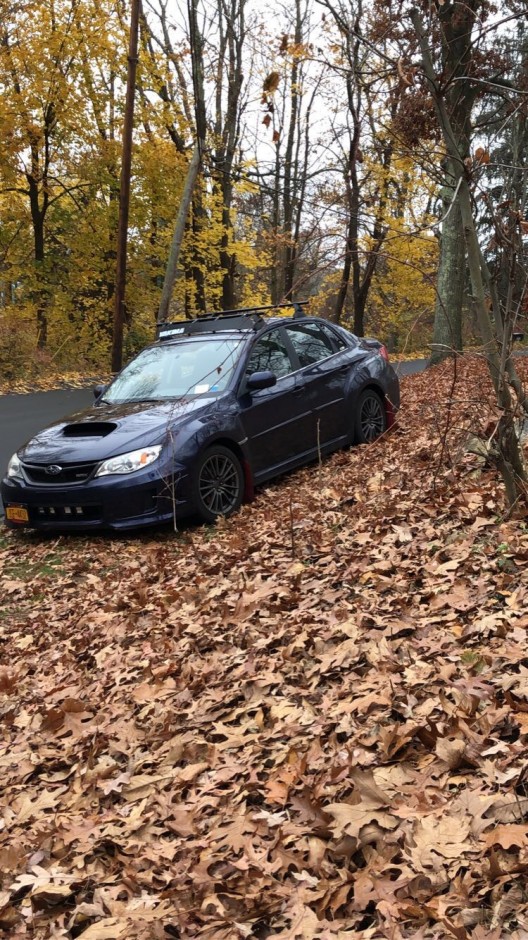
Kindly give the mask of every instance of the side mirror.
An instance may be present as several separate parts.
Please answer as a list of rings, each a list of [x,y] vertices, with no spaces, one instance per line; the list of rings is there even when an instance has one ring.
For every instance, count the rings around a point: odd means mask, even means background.
[[[94,398],[96,402],[103,396],[109,385],[98,384],[93,388],[93,392]]]
[[[253,373],[247,378],[246,385],[247,390],[254,391],[269,388],[275,385],[277,381],[276,375],[270,371],[262,371]]]
[[[512,339],[514,342],[517,341],[522,341],[524,338],[524,332],[523,332],[519,330],[514,330],[512,334]]]

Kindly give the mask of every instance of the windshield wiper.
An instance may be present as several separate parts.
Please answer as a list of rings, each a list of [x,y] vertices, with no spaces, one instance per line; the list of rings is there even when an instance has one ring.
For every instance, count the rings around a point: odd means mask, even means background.
[[[128,404],[139,403],[159,403],[169,400],[166,398],[134,398],[130,398],[118,399],[110,401],[106,399],[98,399],[96,404],[103,402],[112,406]]]
[[[131,398],[125,400],[124,403],[157,403],[166,400],[162,398]]]

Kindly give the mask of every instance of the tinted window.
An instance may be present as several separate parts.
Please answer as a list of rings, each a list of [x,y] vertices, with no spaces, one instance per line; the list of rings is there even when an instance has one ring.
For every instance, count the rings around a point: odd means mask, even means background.
[[[328,337],[333,346],[334,350],[339,351],[348,348],[347,344],[342,337],[337,334],[334,330],[324,324],[319,324],[319,329],[322,330],[326,337]]]
[[[275,330],[266,334],[257,341],[250,354],[246,369],[246,374],[250,375],[255,372],[271,371],[279,378],[288,374],[292,371],[292,364],[286,347],[279,331]]]
[[[301,366],[308,366],[330,356],[334,353],[335,349],[328,333],[323,331],[318,324],[310,323],[305,324],[293,325],[287,327],[288,336],[294,347],[298,357]]]

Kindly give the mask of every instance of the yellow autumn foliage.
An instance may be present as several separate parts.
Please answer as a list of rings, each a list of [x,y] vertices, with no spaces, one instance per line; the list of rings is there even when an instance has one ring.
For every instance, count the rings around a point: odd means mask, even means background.
[[[382,336],[400,349],[412,350],[423,347],[428,340],[434,313],[435,293],[435,278],[438,259],[438,243],[432,233],[423,232],[419,234],[410,231],[403,220],[393,220],[373,282],[369,299],[369,331]]]

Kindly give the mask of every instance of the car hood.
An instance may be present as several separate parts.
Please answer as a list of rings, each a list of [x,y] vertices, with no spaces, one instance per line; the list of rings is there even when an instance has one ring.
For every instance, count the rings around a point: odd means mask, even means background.
[[[172,434],[191,421],[200,420],[218,408],[218,396],[199,397],[163,402],[134,402],[118,404],[101,404],[73,414],[49,426],[33,438],[18,451],[20,458],[28,463],[95,462],[140,448],[162,443],[170,428]]]

